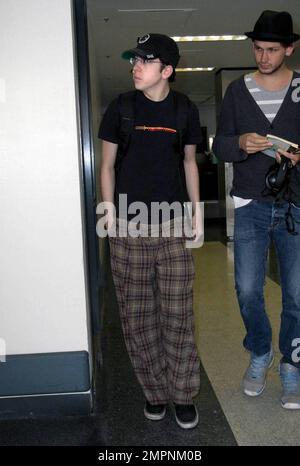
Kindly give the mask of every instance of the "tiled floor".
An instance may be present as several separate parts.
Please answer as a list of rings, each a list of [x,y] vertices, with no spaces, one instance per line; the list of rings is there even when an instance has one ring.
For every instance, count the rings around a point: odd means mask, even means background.
[[[197,272],[195,284],[195,295],[196,307],[195,311],[197,326],[197,340],[202,362],[214,390],[229,424],[239,445],[300,445],[300,411],[291,411],[282,409],[279,401],[281,390],[278,369],[278,364],[280,357],[278,346],[278,337],[281,307],[281,295],[279,285],[269,278],[266,279],[265,293],[266,305],[273,331],[273,342],[275,350],[275,363],[269,373],[267,386],[263,394],[257,398],[249,398],[241,392],[241,379],[249,361],[249,355],[242,347],[242,340],[244,336],[244,330],[234,291],[232,246],[227,247],[219,242],[207,242],[203,248],[194,251]],[[275,265],[271,263],[274,277],[277,276]],[[271,262],[275,258],[271,254]]]
[[[233,278],[233,245],[224,240],[224,222],[209,221],[206,226],[206,242],[202,248],[193,251],[196,269],[194,309],[196,322],[196,338],[202,362],[201,375],[202,381],[200,393],[195,401],[199,410],[200,418],[199,426],[191,431],[184,431],[177,426],[171,406],[164,420],[157,422],[145,420],[143,413],[143,396],[130,364],[123,340],[111,278],[107,275],[101,344],[103,349],[103,365],[97,379],[97,402],[94,416],[52,419],[25,419],[17,421],[0,421],[0,445],[107,445],[156,446],[241,445],[300,445],[300,411],[290,412],[282,409],[279,404],[280,384],[277,369],[279,357],[277,345],[281,298],[274,254],[271,250],[265,291],[267,304],[274,333],[274,343],[276,354],[276,364],[270,372],[267,387],[263,395],[257,399],[248,398],[240,392],[241,379],[248,362],[248,355],[243,349],[241,344],[244,332],[235,296]]]
[[[104,353],[104,382],[99,393],[105,394],[105,399],[99,397],[99,409],[103,414],[106,421],[105,440],[108,445],[171,445],[175,446],[200,445],[235,445],[236,443],[222,410],[204,370],[201,370],[201,394],[195,400],[199,411],[200,421],[198,427],[190,431],[185,431],[178,427],[175,421],[172,407],[170,405],[166,418],[158,422],[149,421],[144,418],[143,411],[144,400],[142,392],[137,382],[129,361],[125,348],[114,296],[105,312],[105,330],[103,343]],[[112,294],[109,286],[107,290],[111,299]]]

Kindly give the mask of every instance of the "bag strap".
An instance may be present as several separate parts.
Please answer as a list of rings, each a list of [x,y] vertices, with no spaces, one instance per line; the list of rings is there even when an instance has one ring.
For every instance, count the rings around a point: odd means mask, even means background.
[[[188,119],[191,101],[186,95],[176,91],[172,91],[173,93],[175,107],[176,117],[176,126],[178,137],[178,144],[177,149],[181,157],[184,158],[184,140],[187,133],[188,127]]]
[[[131,138],[134,129],[135,115],[135,106],[137,91],[131,91],[120,95],[118,99],[119,117],[119,136],[120,140],[119,147],[119,155],[122,159],[127,153]]]
[[[185,174],[184,165],[183,163],[185,155],[184,151],[185,141],[188,129],[188,120],[191,102],[189,98],[185,95],[179,92],[173,91],[174,100],[175,106],[176,118],[177,142],[175,147],[175,151],[178,155],[178,177],[180,186],[182,201],[189,201],[189,198],[187,190]]]

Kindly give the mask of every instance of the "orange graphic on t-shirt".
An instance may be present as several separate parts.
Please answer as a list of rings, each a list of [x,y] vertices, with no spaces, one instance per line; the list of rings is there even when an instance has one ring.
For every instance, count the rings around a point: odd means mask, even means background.
[[[176,129],[165,127],[153,127],[142,125],[144,126],[135,126],[136,131],[137,130],[148,131],[153,131],[151,132],[157,131],[168,132],[172,133],[176,133],[177,131]]]

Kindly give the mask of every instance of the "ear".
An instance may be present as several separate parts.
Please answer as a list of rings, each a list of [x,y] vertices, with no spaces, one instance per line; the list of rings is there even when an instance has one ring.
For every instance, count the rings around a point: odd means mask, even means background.
[[[295,46],[291,45],[287,47],[286,46],[285,56],[291,56],[294,51],[294,47]]]
[[[171,65],[167,65],[163,68],[162,73],[162,77],[165,79],[167,79],[172,75],[173,71],[173,66]]]

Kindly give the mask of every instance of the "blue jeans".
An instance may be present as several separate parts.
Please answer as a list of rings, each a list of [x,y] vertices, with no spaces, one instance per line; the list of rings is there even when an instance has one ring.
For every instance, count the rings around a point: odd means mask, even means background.
[[[265,307],[263,291],[265,279],[265,269],[268,250],[271,240],[274,241],[279,266],[282,294],[282,308],[279,341],[279,347],[283,356],[282,361],[290,363],[300,368],[300,362],[294,359],[296,339],[300,339],[300,209],[292,204],[290,212],[294,220],[295,231],[299,234],[295,235],[288,233],[285,216],[289,207],[288,203],[281,204],[264,202],[254,200],[245,206],[235,209],[234,251],[235,257],[235,284],[242,317],[246,328],[246,335],[244,341],[244,348],[258,355],[264,354],[270,350],[272,331]]]

